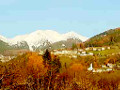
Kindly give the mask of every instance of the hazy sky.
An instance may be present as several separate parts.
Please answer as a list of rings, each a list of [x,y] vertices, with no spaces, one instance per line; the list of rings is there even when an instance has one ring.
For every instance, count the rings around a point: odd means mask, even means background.
[[[94,35],[112,28],[115,28],[120,26],[120,0],[0,0],[0,34],[4,36],[12,38],[14,36],[23,34],[30,33],[37,30],[44,29],[42,30],[49,29],[54,30],[60,33],[65,33],[71,31],[73,31],[78,33],[84,36],[90,37]]]

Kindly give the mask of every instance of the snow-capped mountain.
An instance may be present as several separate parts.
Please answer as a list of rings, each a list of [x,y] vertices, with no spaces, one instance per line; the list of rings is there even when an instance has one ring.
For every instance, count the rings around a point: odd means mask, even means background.
[[[30,33],[31,34],[17,36],[11,39],[6,39],[5,37],[1,36],[0,35],[0,39],[4,41],[5,42],[6,42],[10,45],[16,45],[20,46],[21,44],[21,42],[26,42],[28,45],[30,50],[33,51],[33,47],[37,47],[44,46],[49,43],[51,44],[57,42],[69,39],[69,38],[78,39],[82,41],[86,41],[87,39],[87,38],[80,35],[74,32],[69,32],[65,34],[61,34],[55,31],[51,30],[37,30],[37,31]]]
[[[1,35],[0,36],[0,40],[4,41],[5,42],[9,42],[9,40],[8,39]]]
[[[87,38],[76,33],[72,31],[70,32],[69,32],[65,34],[61,35],[66,39],[72,38],[75,39],[77,39],[75,38],[79,39],[84,42],[85,40],[86,42]]]

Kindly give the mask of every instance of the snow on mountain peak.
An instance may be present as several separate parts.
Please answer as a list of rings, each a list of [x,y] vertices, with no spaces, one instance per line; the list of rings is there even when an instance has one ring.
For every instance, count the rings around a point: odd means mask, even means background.
[[[17,44],[19,42],[25,41],[25,37],[26,39],[28,35],[20,35],[18,36],[17,36],[11,39],[9,39],[9,43],[15,45],[13,44]]]
[[[82,40],[80,41],[84,41],[88,39],[87,38],[80,35],[72,31],[73,32],[69,32],[65,34],[59,34],[58,32],[51,30],[37,30],[37,31],[30,33],[31,34],[17,36],[11,39],[6,39],[5,37],[1,36],[0,35],[0,39],[7,42],[11,45],[18,44],[19,42],[26,41],[29,46],[29,49],[32,50],[32,46],[38,47],[42,45],[46,42],[48,42],[52,43],[57,42],[62,40],[66,40],[70,38],[76,38]]]
[[[88,38],[78,34],[72,31],[70,32],[69,32],[65,34],[62,35],[65,36],[66,39],[71,38],[76,38],[81,40],[82,41],[86,41]]]
[[[44,43],[42,42],[48,41],[52,43],[56,42],[60,40],[62,40],[61,35],[58,33],[54,31],[50,30],[38,30],[34,32],[30,34],[29,34],[27,38],[25,38],[25,41],[32,45],[37,46],[41,45],[42,44]]]

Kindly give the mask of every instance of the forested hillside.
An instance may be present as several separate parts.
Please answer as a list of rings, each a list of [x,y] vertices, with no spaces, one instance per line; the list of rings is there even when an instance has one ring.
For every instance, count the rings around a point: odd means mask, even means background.
[[[115,28],[117,29],[111,29],[102,33],[99,34],[91,38],[85,42],[85,46],[90,46],[91,48],[91,46],[95,47],[104,46],[117,45],[119,45],[120,39],[120,28]]]

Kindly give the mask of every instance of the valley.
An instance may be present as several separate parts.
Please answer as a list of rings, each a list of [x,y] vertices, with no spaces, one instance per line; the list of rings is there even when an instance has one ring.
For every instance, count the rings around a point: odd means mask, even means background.
[[[34,32],[29,35],[22,36],[18,36],[13,39],[6,39],[2,37],[0,43],[0,81],[1,79],[0,85],[1,89],[5,89],[20,90],[27,90],[33,88],[31,89],[40,90],[58,90],[59,87],[60,89],[61,90],[109,90],[107,89],[113,90],[117,89],[116,90],[120,89],[119,84],[120,86],[120,75],[119,77],[120,71],[120,42],[118,38],[120,37],[119,33],[120,29],[116,27],[116,29],[106,31],[91,38],[87,38],[72,32],[65,34],[59,34],[56,32],[50,30],[44,31],[38,31]],[[51,36],[50,32],[55,35]]]

